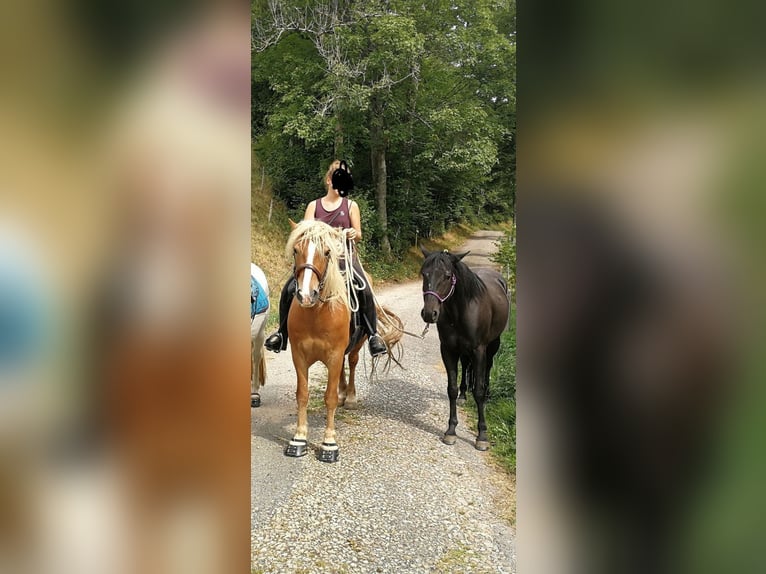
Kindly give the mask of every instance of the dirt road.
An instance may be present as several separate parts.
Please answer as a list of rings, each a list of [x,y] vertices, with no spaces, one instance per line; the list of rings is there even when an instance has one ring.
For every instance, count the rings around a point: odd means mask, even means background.
[[[321,440],[324,424],[324,410],[322,401],[324,368],[316,364],[311,371],[310,432],[311,454],[299,459],[285,457],[282,450],[294,431],[296,418],[295,376],[289,351],[278,354],[268,353],[268,385],[261,390],[262,407],[252,410],[251,439],[252,465],[252,566],[255,573],[467,573],[509,573],[515,571],[515,536],[509,520],[512,504],[512,487],[508,476],[496,468],[488,454],[474,450],[475,428],[469,428],[461,415],[456,446],[446,446],[440,440],[449,416],[445,374],[438,348],[438,336],[434,327],[423,340],[405,335],[403,367],[369,378],[370,362],[366,350],[360,361],[357,383],[358,410],[339,409],[336,419],[341,458],[336,464],[321,463],[312,455]],[[408,331],[420,333],[424,327],[419,315],[422,303],[420,282],[392,286],[377,293],[378,299],[401,317]],[[465,260],[471,266],[490,264],[487,259],[499,232],[477,232],[459,251],[473,250]]]

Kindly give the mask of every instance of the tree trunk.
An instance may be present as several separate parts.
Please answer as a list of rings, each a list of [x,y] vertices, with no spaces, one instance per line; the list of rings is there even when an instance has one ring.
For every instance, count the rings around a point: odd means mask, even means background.
[[[410,196],[414,174],[413,162],[414,154],[414,130],[417,101],[417,97],[419,85],[419,65],[415,63],[411,66],[412,82],[408,94],[408,137],[404,147],[407,160],[405,170],[403,188],[405,204],[409,209],[411,199]]]
[[[341,114],[338,110],[335,117],[335,126],[334,149],[334,159],[346,159],[344,156],[344,135]]]
[[[383,127],[382,107],[379,102],[373,101],[370,136],[371,140],[371,160],[375,192],[377,218],[381,234],[381,247],[386,257],[391,255],[391,247],[388,232],[387,209],[386,203],[387,193],[386,144]]]
[[[386,151],[384,145],[375,145],[372,151],[372,161],[375,168],[375,193],[377,217],[381,234],[381,247],[385,255],[391,255],[391,247],[388,234],[387,209],[386,198],[387,200],[387,180]]]

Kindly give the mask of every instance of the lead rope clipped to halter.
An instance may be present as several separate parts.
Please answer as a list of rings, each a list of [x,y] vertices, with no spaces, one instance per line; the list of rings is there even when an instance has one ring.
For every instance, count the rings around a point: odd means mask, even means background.
[[[364,290],[367,286],[367,282],[365,276],[360,276],[353,267],[351,273],[346,272],[347,284],[347,288],[349,295],[349,304],[353,312],[358,311],[359,305],[357,296],[354,290]],[[423,340],[430,327],[430,324],[426,324],[423,332],[419,335],[410,332],[398,326],[386,311],[384,306],[379,303],[375,294],[371,288],[373,300],[377,310],[386,318],[388,324],[391,328],[400,332]],[[353,254],[353,241],[351,242],[345,242],[344,252],[344,256],[348,262]],[[359,287],[353,288],[353,277],[359,277]],[[351,302],[353,297],[354,303]]]
[[[359,274],[354,267],[353,262],[354,248],[355,244],[353,240],[349,241],[345,239],[345,233],[342,239],[343,243],[343,257],[346,262],[346,269],[344,274],[350,310],[354,313],[359,312],[359,300],[356,291],[366,290],[367,286],[367,281],[363,274]],[[378,301],[374,291],[372,293],[374,303],[377,309],[386,317],[387,321],[393,329],[416,338],[424,339],[431,325],[426,323],[425,328],[420,335],[408,331],[397,325],[391,318],[384,308]],[[354,278],[358,278],[358,286],[354,285]]]
[[[357,312],[359,309],[359,303],[356,291],[366,290],[367,284],[366,278],[358,273],[352,264],[354,245],[354,241],[344,241],[344,257],[347,263],[346,268],[346,276],[347,290],[349,298],[349,306],[352,312]],[[392,328],[406,334],[423,340],[431,325],[427,323],[423,331],[420,335],[409,332],[398,326],[390,317],[383,306],[378,301],[373,291],[373,299],[376,306],[386,318]],[[355,287],[353,283],[355,276],[359,281],[359,286]]]

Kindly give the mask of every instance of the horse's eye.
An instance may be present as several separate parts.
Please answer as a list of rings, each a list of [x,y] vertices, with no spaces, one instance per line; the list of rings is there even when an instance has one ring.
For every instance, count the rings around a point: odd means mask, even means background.
[[[330,250],[328,250],[330,249],[326,250],[324,255],[325,255],[326,258],[330,256]]]

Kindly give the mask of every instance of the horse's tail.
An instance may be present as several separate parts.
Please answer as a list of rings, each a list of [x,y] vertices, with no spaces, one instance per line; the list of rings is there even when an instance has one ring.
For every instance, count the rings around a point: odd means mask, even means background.
[[[404,325],[400,318],[389,308],[381,305],[376,300],[376,309],[378,324],[378,332],[385,344],[387,348],[386,362],[384,366],[385,372],[389,369],[392,361],[402,368],[400,361],[402,354],[402,350],[401,339],[404,332]]]
[[[460,360],[462,369],[462,382],[466,384],[466,389],[469,393],[473,391],[475,382],[474,377],[474,373],[472,365],[472,361],[470,355],[461,356]]]

